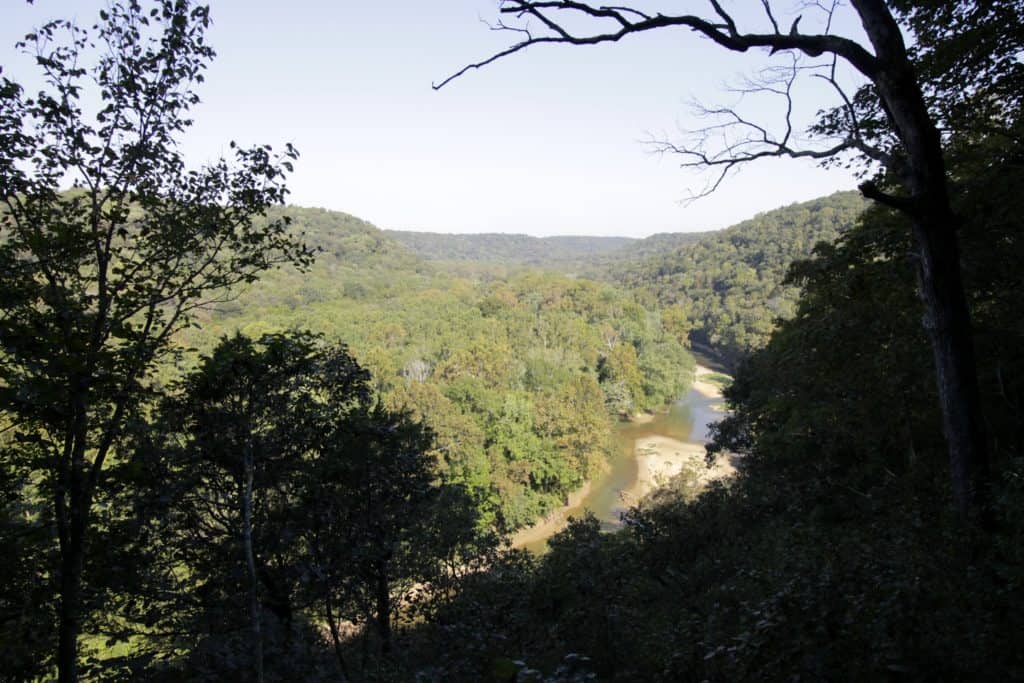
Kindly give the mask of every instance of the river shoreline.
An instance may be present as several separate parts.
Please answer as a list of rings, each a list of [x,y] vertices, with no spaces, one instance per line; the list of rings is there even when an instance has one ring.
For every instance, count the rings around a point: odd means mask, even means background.
[[[544,518],[530,526],[519,530],[511,538],[511,544],[513,548],[520,548],[533,545],[545,540],[565,528],[568,524],[571,511],[578,507],[589,494],[594,483],[588,479],[579,489],[569,494],[567,504],[548,513]]]
[[[730,459],[723,457],[711,468],[707,468],[704,461],[707,436],[705,425],[698,425],[687,440],[656,434],[649,434],[636,439],[632,442],[633,458],[636,464],[636,474],[632,482],[619,490],[619,497],[626,506],[636,505],[646,495],[685,469],[693,470],[698,484],[728,476],[736,470]],[[513,548],[538,548],[546,539],[565,528],[592,490],[594,484],[590,481],[570,495],[567,504],[553,511],[538,522],[515,533],[510,540]],[[705,400],[722,400],[721,391],[717,385],[704,379],[715,372],[702,364],[698,364],[691,390]],[[646,425],[655,421],[656,415],[649,413],[641,413],[630,418],[631,425]]]
[[[706,432],[699,436],[686,441],[665,436],[648,436],[636,440],[635,450],[638,472],[634,485],[627,490],[627,496],[635,504],[655,489],[666,484],[669,480],[687,470],[692,471],[696,485],[703,485],[711,481],[730,476],[735,473],[735,464],[728,456],[719,456],[712,467],[707,468],[705,446],[708,441]],[[723,399],[721,389],[715,384],[703,379],[715,372],[709,368],[698,363],[691,389],[707,399]]]

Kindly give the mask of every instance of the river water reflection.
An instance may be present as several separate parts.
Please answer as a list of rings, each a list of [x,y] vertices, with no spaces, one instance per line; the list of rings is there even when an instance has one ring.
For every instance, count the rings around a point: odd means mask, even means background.
[[[582,517],[589,509],[599,521],[603,530],[611,531],[622,527],[622,515],[637,500],[632,500],[629,491],[635,487],[638,475],[636,447],[637,440],[652,436],[661,436],[689,443],[705,444],[708,438],[708,424],[715,422],[723,417],[721,397],[708,397],[691,388],[686,395],[672,404],[667,412],[656,414],[647,422],[621,422],[616,430],[617,449],[608,470],[593,480],[589,491],[577,506],[563,511],[564,517]],[[547,538],[561,529],[552,528],[548,537],[532,539],[521,546],[536,552],[543,552],[546,548]]]

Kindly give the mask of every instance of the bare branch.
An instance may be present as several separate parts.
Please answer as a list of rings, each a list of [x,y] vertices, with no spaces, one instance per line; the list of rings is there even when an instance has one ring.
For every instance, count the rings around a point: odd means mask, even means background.
[[[657,153],[671,153],[682,157],[681,168],[716,169],[712,177],[701,191],[691,194],[687,203],[706,196],[717,190],[728,175],[741,165],[766,158],[801,158],[825,160],[847,151],[858,150],[867,144],[848,136],[838,139],[826,146],[809,146],[795,141],[793,89],[801,73],[829,68],[827,64],[802,65],[795,55],[791,64],[785,67],[773,67],[762,71],[760,81],[746,80],[741,87],[730,89],[742,96],[755,95],[767,95],[781,100],[782,108],[777,135],[766,124],[747,119],[735,106],[711,108],[695,105],[696,115],[710,120],[710,124],[688,132],[684,141],[677,143],[664,140],[648,140],[648,145]]]
[[[724,22],[730,34],[734,36],[738,34],[737,26],[731,16],[725,11],[717,0],[709,0],[709,1],[718,15]]]
[[[846,93],[836,80],[834,68],[829,75],[815,74],[814,76],[828,82],[843,101],[843,110],[846,115],[849,129],[850,144],[870,159],[896,171],[897,162],[890,154],[870,145],[865,141],[861,131],[860,121],[852,102]]]
[[[500,14],[539,21],[543,28],[539,34],[530,33],[528,27],[505,27],[523,39],[485,60],[468,65],[433,87],[438,90],[470,70],[481,68],[511,54],[542,43],[584,45],[614,42],[634,33],[672,26],[687,28],[732,51],[744,52],[752,48],[767,48],[771,53],[788,52],[794,57],[789,65],[765,69],[758,81],[746,81],[730,91],[742,96],[767,95],[781,99],[780,123],[773,128],[744,117],[737,108],[698,108],[699,115],[713,120],[706,126],[690,132],[682,143],[648,139],[648,144],[655,152],[681,155],[683,168],[716,169],[710,182],[695,198],[704,196],[718,188],[728,174],[742,164],[768,157],[804,158],[826,160],[844,152],[857,151],[869,160],[893,168],[895,160],[888,153],[867,143],[853,100],[842,90],[836,73],[840,58],[870,79],[878,68],[877,59],[857,42],[831,34],[833,17],[842,0],[810,0],[802,4],[802,10],[824,13],[825,33],[807,35],[800,32],[800,15],[785,33],[769,0],[759,0],[771,27],[771,33],[744,33],[721,0],[708,0],[707,16],[650,14],[619,6],[599,6],[573,0],[503,0]],[[827,131],[827,140],[816,145],[797,141],[794,126],[794,89],[799,76],[806,73],[824,80],[835,91],[841,104],[837,109],[846,120],[834,131]],[[579,34],[574,22],[572,32],[561,19],[590,19],[597,30]],[[799,56],[828,56],[825,62],[802,65]]]
[[[632,14],[642,19],[649,20],[651,16],[634,8],[614,6],[608,6],[603,9],[613,10],[623,14]]]
[[[832,22],[836,11],[842,4],[842,0],[831,0],[831,2],[825,2],[822,0],[807,0],[800,5],[801,9],[812,9],[817,10],[825,14],[826,22],[824,33],[829,35],[831,32]],[[769,0],[762,0],[766,2]]]
[[[773,13],[769,0],[761,0],[764,10],[768,18],[774,29],[775,33],[780,33],[779,25]]]
[[[519,18],[534,17],[543,23],[551,33],[536,36],[532,35],[485,59],[465,66],[432,87],[437,90],[471,70],[478,69],[534,45],[549,43],[580,45],[590,45],[618,41],[628,35],[666,27],[678,27],[689,28],[731,51],[744,52],[752,48],[769,48],[772,52],[785,51],[797,51],[812,57],[828,54],[839,55],[866,77],[872,77],[878,69],[877,58],[855,41],[830,34],[799,34],[796,21],[788,35],[777,32],[767,34],[741,33],[732,17],[716,0],[709,0],[718,18],[714,20],[693,15],[648,15],[635,11],[631,13],[639,19],[631,22],[622,8],[592,5],[570,0],[504,0],[499,11]],[[612,21],[615,25],[612,30],[584,35],[573,35],[548,12],[563,12],[567,16],[582,16],[601,21]]]

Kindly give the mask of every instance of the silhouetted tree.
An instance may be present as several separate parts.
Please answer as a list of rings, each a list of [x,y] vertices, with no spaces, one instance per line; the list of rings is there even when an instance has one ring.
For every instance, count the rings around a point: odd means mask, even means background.
[[[432,452],[434,434],[404,413],[395,413],[379,407],[353,415],[343,424],[339,424],[324,441],[304,480],[300,509],[306,512],[303,528],[316,598],[328,623],[342,669],[346,671],[337,624],[344,618],[373,627],[381,656],[391,653],[393,624],[398,607],[416,598],[415,593],[446,579],[446,572],[468,560],[480,542],[475,504],[461,486],[441,485]]]
[[[288,235],[287,221],[252,222],[286,196],[284,177],[296,152],[289,146],[282,156],[263,146],[234,150],[234,165],[223,159],[200,170],[188,171],[175,141],[191,123],[188,110],[200,100],[194,91],[214,53],[205,40],[209,11],[187,0],[161,0],[146,7],[134,1],[113,1],[88,30],[70,21],[52,21],[27,36],[19,46],[34,57],[42,75],[43,89],[32,96],[8,78],[0,80],[0,334],[4,357],[0,367],[0,404],[24,447],[18,450],[38,478],[40,492],[51,500],[59,547],[59,680],[77,680],[77,642],[83,619],[83,568],[94,523],[94,499],[105,482],[107,461],[122,439],[124,424],[149,395],[155,366],[173,352],[172,335],[190,323],[192,313],[238,283],[253,281],[260,272],[280,263],[308,264],[312,254]]]
[[[224,339],[181,384],[181,392],[163,404],[157,428],[171,439],[148,455],[163,464],[154,468],[153,486],[176,491],[167,510],[166,543],[176,561],[185,561],[192,575],[189,586],[177,588],[187,593],[206,593],[205,605],[198,605],[199,616],[219,630],[238,624],[235,586],[243,585],[249,630],[248,669],[257,680],[263,679],[264,610],[273,614],[286,639],[293,628],[295,582],[303,549],[296,545],[301,537],[301,514],[295,511],[298,483],[322,449],[327,435],[338,431],[359,411],[366,411],[369,374],[360,368],[342,346],[326,346],[309,334],[266,335],[255,341],[241,335]]]

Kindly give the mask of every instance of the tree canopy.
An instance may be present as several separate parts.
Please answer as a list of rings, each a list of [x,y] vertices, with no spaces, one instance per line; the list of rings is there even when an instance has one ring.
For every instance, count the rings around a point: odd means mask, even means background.
[[[509,50],[475,66],[539,43],[590,44],[672,26],[690,29],[733,51],[762,47],[818,59],[807,71],[789,58],[778,94],[788,99],[787,78],[813,72],[835,87],[834,67],[845,58],[869,83],[819,120],[810,156],[860,155],[871,175],[861,194],[845,193],[771,211],[725,231],[629,242],[390,234],[346,213],[281,206],[294,149],[231,148],[235,159],[188,171],[176,147],[212,53],[205,41],[209,11],[186,0],[112,1],[90,29],[55,21],[25,39],[45,78],[39,95],[0,79],[0,615],[1,677],[16,680],[666,681],[801,680],[995,680],[1024,678],[1024,486],[1024,311],[1022,307],[1022,3],[852,0],[869,42],[859,45],[830,31],[839,4],[806,3],[791,24],[768,0],[754,6],[762,25],[748,30],[718,1],[693,16],[559,1],[505,0],[502,16],[535,21]],[[736,475],[709,484],[688,468],[625,511],[622,530],[607,533],[591,514],[570,521],[542,556],[509,547],[509,534],[561,507],[620,450],[640,449],[641,413],[662,411],[688,387],[695,371],[690,343],[730,360],[737,372],[724,394],[731,414],[714,427],[707,461],[729,458]],[[722,148],[675,146],[687,161],[723,170],[764,155],[796,153],[794,137],[762,133]]]
[[[77,639],[84,617],[82,575],[98,495],[105,489],[108,460],[123,437],[125,426],[152,390],[154,368],[175,349],[173,335],[188,325],[196,309],[223,295],[226,287],[254,280],[259,273],[281,263],[307,264],[312,254],[289,234],[287,221],[268,221],[256,227],[252,220],[286,197],[284,179],[296,154],[290,146],[279,156],[266,146],[233,149],[234,161],[221,160],[199,170],[188,170],[175,143],[191,122],[187,112],[199,101],[195,90],[213,53],[202,37],[210,22],[207,9],[183,0],[166,0],[146,10],[136,3],[113,3],[88,30],[70,21],[52,21],[27,36],[20,46],[35,57],[45,85],[33,95],[6,77],[0,83],[0,297],[5,303],[0,328],[4,356],[0,364],[0,399],[22,466],[38,473],[39,494],[49,500],[59,542],[60,618],[60,680],[76,680]],[[70,192],[61,191],[64,182],[75,184]]]

